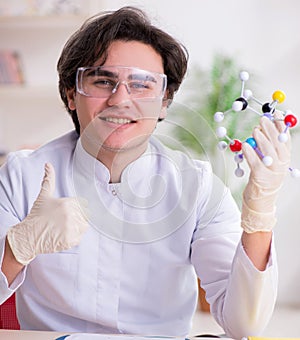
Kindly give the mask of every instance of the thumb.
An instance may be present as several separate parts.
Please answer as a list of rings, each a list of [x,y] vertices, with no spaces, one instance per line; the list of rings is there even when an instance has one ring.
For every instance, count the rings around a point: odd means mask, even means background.
[[[48,197],[52,197],[54,193],[55,189],[55,171],[51,163],[46,163],[45,166],[44,170],[45,169],[43,181],[42,181],[40,193],[39,192],[38,198],[41,199]]]

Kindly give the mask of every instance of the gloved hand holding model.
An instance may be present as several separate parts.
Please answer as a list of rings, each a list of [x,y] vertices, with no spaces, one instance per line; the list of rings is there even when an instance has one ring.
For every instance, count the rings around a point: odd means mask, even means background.
[[[53,195],[55,188],[55,174],[53,166],[49,162],[45,166],[45,173],[40,192],[30,212],[23,221],[9,229],[7,236],[8,242],[17,261],[26,266],[37,254],[52,253],[69,249],[79,244],[82,236],[88,226],[86,215],[82,210],[82,204],[79,204],[78,199],[73,197],[58,198],[54,198]]]
[[[262,117],[259,128],[255,128],[253,132],[253,136],[257,143],[262,153],[268,155],[273,159],[273,163],[269,167],[265,166],[256,152],[248,143],[243,143],[243,152],[249,165],[251,171],[249,180],[243,194],[242,215],[242,227],[247,233],[251,233],[259,231],[271,231],[276,224],[275,207],[278,192],[288,171],[290,160],[290,135],[285,143],[278,141],[278,135],[283,131],[285,126],[281,121],[275,120],[275,123],[266,117]]]

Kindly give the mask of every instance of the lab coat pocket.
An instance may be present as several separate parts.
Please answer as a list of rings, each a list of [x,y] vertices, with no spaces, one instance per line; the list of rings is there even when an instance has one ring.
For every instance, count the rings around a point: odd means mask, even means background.
[[[46,271],[54,273],[58,276],[63,275],[64,277],[69,276],[73,276],[78,271],[79,251],[79,246],[70,249],[54,253],[38,255],[32,263],[32,265],[39,268],[39,270]]]

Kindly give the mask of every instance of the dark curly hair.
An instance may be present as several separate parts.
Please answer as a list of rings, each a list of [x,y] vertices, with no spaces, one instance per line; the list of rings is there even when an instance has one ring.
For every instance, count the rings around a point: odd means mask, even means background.
[[[131,6],[127,6],[115,11],[108,11],[94,16],[87,20],[69,39],[66,43],[63,49],[57,64],[57,69],[59,77],[59,91],[66,108],[70,114],[74,123],[77,132],[79,133],[80,127],[76,110],[69,110],[66,91],[76,88],[76,72],[78,67],[87,66],[92,66],[100,57],[105,62],[107,55],[107,51],[111,43],[116,40],[131,41],[138,41],[151,46],[162,58],[163,62],[164,72],[167,76],[167,98],[170,104],[176,91],[177,91],[185,75],[187,69],[188,53],[185,47],[168,34],[160,29],[152,25],[148,17],[142,10]]]

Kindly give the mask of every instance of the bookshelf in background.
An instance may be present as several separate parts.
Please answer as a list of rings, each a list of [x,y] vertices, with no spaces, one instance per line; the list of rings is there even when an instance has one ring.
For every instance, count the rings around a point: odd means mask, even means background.
[[[15,61],[15,67],[19,70],[13,75],[7,76],[8,69],[6,57],[0,57],[1,68],[5,71],[0,71],[0,165],[2,161],[1,154],[19,149],[25,145],[40,145],[72,129],[73,125],[65,109],[58,93],[56,63],[62,47],[70,36],[77,30],[88,17],[104,9],[104,0],[16,0],[0,1],[0,29],[1,33],[0,46],[1,54],[9,52],[9,59]]]

